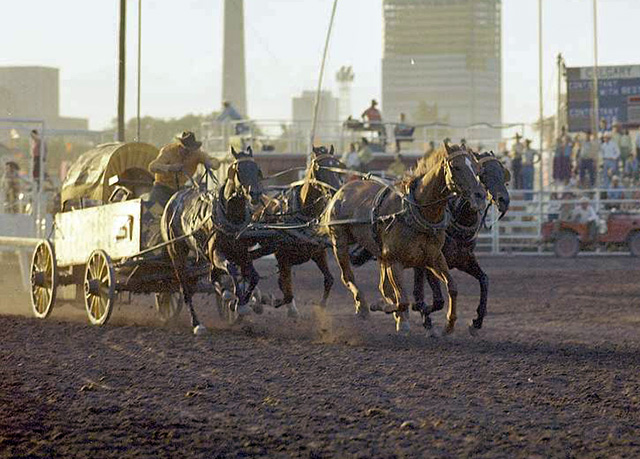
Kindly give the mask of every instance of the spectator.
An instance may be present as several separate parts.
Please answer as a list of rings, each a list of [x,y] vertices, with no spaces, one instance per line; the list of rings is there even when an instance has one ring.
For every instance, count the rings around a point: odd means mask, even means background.
[[[635,145],[636,155],[637,157],[640,156],[640,129],[636,134],[635,141]]]
[[[394,156],[394,160],[389,166],[386,172],[387,174],[399,179],[403,176],[406,170],[406,166],[404,164],[402,160],[402,156],[398,153]]]
[[[529,190],[533,190],[534,180],[534,163],[536,163],[539,156],[538,152],[531,147],[532,140],[526,138],[524,150],[522,154],[522,167],[521,171],[522,175],[522,189]],[[530,195],[527,195],[527,199],[531,197]]]
[[[368,121],[369,129],[373,131],[378,131],[382,144],[386,143],[386,131],[384,126],[382,120],[381,112],[376,108],[378,104],[376,100],[372,98],[371,105],[361,115],[362,119]]]
[[[400,122],[396,124],[394,130],[394,134],[396,145],[396,149],[398,153],[401,151],[401,141],[412,141],[415,127],[411,126],[406,123],[406,117],[404,113],[400,113]]]
[[[42,146],[42,140],[37,130],[33,129],[30,134],[31,140],[31,152],[33,163],[33,179],[38,185],[40,177],[40,170],[41,164],[46,169],[45,165],[47,157],[47,146],[45,142]],[[42,148],[43,146],[44,153],[43,157],[40,158]]]
[[[593,207],[586,196],[580,198],[579,205],[573,210],[572,219],[577,222],[586,223],[590,240],[594,240],[596,238],[598,230],[598,217]]]
[[[368,168],[368,164],[370,163],[373,158],[373,154],[368,141],[365,137],[363,137],[357,154],[359,158],[360,164],[360,172],[367,172]]]
[[[556,146],[554,153],[553,170],[553,177],[555,181],[567,184],[570,178],[571,173],[571,157],[573,145],[568,135],[565,134],[564,127],[561,136],[557,139]]]
[[[524,146],[521,142],[521,137],[519,133],[516,133],[515,138],[515,142],[512,147],[512,151],[511,155],[512,161],[512,167],[514,182],[514,188],[519,190],[524,188],[523,183],[522,166],[523,162],[522,155],[524,151]]]
[[[20,180],[19,171],[20,169],[17,163],[13,161],[7,161],[5,165],[4,173],[2,179],[2,188],[4,195],[4,205],[5,207],[4,212],[9,213],[19,213],[19,208]]]
[[[343,153],[341,160],[345,165],[349,169],[359,171],[361,168],[360,159],[354,143],[351,143],[347,152]]]
[[[424,159],[428,159],[435,150],[435,142],[433,141],[429,141],[424,152],[423,157]]]
[[[595,137],[591,131],[588,131],[586,135],[586,140],[581,143],[579,158],[579,171],[580,183],[582,186],[586,186],[586,175],[589,174],[589,179],[588,183],[591,188],[595,187],[596,175],[596,161],[597,163],[600,147],[600,141]]]
[[[625,129],[619,138],[619,142],[621,164],[620,166],[623,170],[626,164],[632,155],[633,151],[633,142],[629,134],[629,130]]]
[[[223,101],[223,110],[218,116],[216,120],[219,122],[223,122],[229,120],[234,123],[234,129],[236,135],[240,135],[245,133],[249,130],[248,126],[244,123],[237,122],[243,119],[242,115],[235,109],[229,101]]]
[[[629,180],[632,185],[635,185],[640,179],[640,166],[637,153],[632,153],[631,157],[626,161],[624,166],[623,177]]]
[[[613,142],[611,133],[605,131],[604,138],[604,143],[601,144],[601,154],[603,161],[603,181],[602,181],[604,188],[609,188],[610,182],[610,177],[618,174],[618,161],[620,157],[620,151],[617,144]]]
[[[613,175],[610,182],[607,193],[607,198],[613,200],[618,200],[623,199],[623,193],[620,191],[611,191],[614,190],[619,190],[623,188],[620,182],[619,176]],[[619,205],[614,203],[613,206]]]

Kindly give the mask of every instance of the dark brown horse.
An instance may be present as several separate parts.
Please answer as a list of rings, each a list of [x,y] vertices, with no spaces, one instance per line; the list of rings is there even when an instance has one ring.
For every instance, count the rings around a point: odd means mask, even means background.
[[[314,221],[320,216],[329,200],[342,184],[342,174],[336,169],[343,169],[344,165],[335,157],[333,145],[329,150],[322,146],[313,148],[313,154],[305,175],[304,179],[293,184],[280,195],[270,200],[263,210],[257,213],[254,219],[262,223],[270,223],[288,225],[302,225]],[[294,298],[292,284],[292,267],[313,260],[323,274],[324,280],[324,289],[320,304],[324,308],[334,281],[327,262],[327,248],[324,241],[314,240],[309,233],[302,230],[284,230],[281,238],[270,245],[266,245],[255,253],[256,258],[272,253],[276,256],[279,272],[279,287],[283,294],[283,298],[275,300],[274,304],[276,308],[287,305],[289,317],[295,317],[299,315]]]
[[[253,266],[249,251],[254,242],[236,238],[238,234],[251,222],[251,203],[258,204],[262,196],[262,172],[254,160],[251,149],[238,153],[232,147],[231,152],[235,161],[229,166],[227,178],[216,192],[202,190],[196,187],[182,189],[173,196],[166,206],[161,222],[161,232],[164,240],[168,243],[167,250],[182,290],[185,302],[189,307],[194,334],[202,334],[207,330],[201,325],[194,310],[192,301],[198,277],[189,276],[187,268],[190,252],[195,253],[197,257],[207,257],[211,264],[211,282],[217,281],[220,275],[229,274],[232,279],[236,280],[235,266],[240,268],[242,276],[248,280],[249,287],[238,296],[238,307],[245,307],[259,278],[258,274]]]
[[[405,333],[409,331],[408,310],[409,302],[402,280],[403,268],[427,267],[448,286],[449,306],[447,332],[453,331],[456,318],[457,289],[441,250],[449,220],[447,200],[455,191],[466,198],[477,211],[484,205],[486,194],[477,177],[478,166],[474,156],[463,147],[444,144],[428,160],[420,161],[413,175],[391,187],[377,180],[364,180],[350,182],[343,186],[330,201],[323,215],[321,232],[329,235],[332,241],[335,255],[341,269],[343,282],[353,294],[357,314],[368,315],[369,307],[355,281],[349,258],[349,244],[357,243],[376,257],[380,263],[380,291],[387,302],[394,305],[397,331]]]
[[[480,266],[474,252],[476,245],[478,232],[486,217],[486,213],[474,211],[465,200],[458,198],[450,202],[452,220],[447,230],[443,250],[449,269],[457,269],[468,274],[477,279],[480,285],[480,300],[477,309],[477,316],[469,325],[469,332],[475,336],[481,328],[487,311],[488,290],[489,278]],[[500,214],[500,218],[508,211],[510,198],[506,185],[510,179],[510,173],[492,153],[483,153],[476,156],[481,167],[480,180],[487,190],[490,198],[496,205]],[[427,315],[444,307],[444,301],[439,281],[433,274],[426,270],[418,268],[414,270],[414,308]],[[424,304],[424,281],[425,275],[433,293],[433,302],[430,308]]]

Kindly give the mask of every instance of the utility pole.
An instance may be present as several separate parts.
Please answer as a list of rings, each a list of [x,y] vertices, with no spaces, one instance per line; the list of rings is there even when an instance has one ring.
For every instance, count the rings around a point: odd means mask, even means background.
[[[540,199],[542,199],[544,162],[543,146],[544,136],[544,122],[543,99],[543,52],[542,21],[543,23],[542,14],[542,0],[538,0],[538,11],[539,19],[538,23],[539,55],[539,136],[540,167],[539,176],[539,181]]]
[[[118,67],[118,96],[117,119],[117,140],[123,142],[125,141],[125,111],[125,65],[126,21],[126,0],[120,0],[119,38]]]
[[[138,0],[138,37],[137,76],[137,112],[136,116],[137,120],[137,130],[136,141],[139,142],[141,141],[140,127],[140,117],[141,95],[141,28],[142,20],[141,22],[142,8],[142,0]]]
[[[598,49],[597,26],[597,0],[593,0],[593,31],[594,53],[594,65],[592,79],[592,92],[593,114],[592,120],[593,128],[593,132],[597,139],[599,128],[599,94],[598,87],[599,83],[598,78]]]

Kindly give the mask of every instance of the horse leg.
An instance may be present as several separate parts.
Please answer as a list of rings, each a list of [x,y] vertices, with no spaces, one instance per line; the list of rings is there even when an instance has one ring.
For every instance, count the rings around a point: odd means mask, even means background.
[[[426,278],[432,291],[432,306],[428,310],[429,314],[430,313],[438,311],[443,310],[445,301],[443,296],[440,282],[437,276],[436,276],[430,271],[426,269],[425,274]]]
[[[333,240],[333,250],[341,271],[341,277],[344,284],[351,292],[354,298],[356,314],[361,317],[366,318],[369,313],[369,308],[360,290],[356,284],[353,272],[350,264],[349,251],[346,235],[338,235],[334,234],[332,238]]]
[[[242,277],[249,282],[245,292],[242,292],[239,298],[236,310],[239,316],[243,316],[251,314],[252,310],[248,303],[251,297],[252,293],[259,281],[259,275],[251,262],[249,262],[241,267]]]
[[[188,306],[191,318],[191,323],[194,335],[201,335],[206,333],[206,327],[201,325],[197,317],[193,304],[194,289],[189,279],[185,274],[185,270],[187,262],[188,252],[188,248],[182,247],[173,247],[169,246],[168,250],[176,276],[180,285],[185,302]]]
[[[371,304],[371,310],[380,311],[387,313],[392,313],[396,311],[395,300],[395,292],[387,275],[388,265],[381,260],[379,264],[380,271],[379,290],[383,298],[382,302]]]
[[[410,331],[409,314],[409,303],[403,284],[403,267],[401,263],[395,262],[387,266],[387,276],[392,287],[395,293],[395,298],[396,312],[393,313],[396,321],[396,331],[401,334],[408,335]]]
[[[458,268],[462,271],[467,273],[477,279],[480,285],[480,301],[477,310],[477,315],[476,319],[473,319],[469,326],[469,331],[473,336],[477,335],[482,326],[485,315],[486,317],[487,309],[488,291],[489,281],[488,277],[479,265],[475,256],[472,256],[468,264]]]
[[[444,330],[447,334],[452,333],[457,319],[457,297],[458,291],[456,282],[449,272],[448,265],[444,256],[445,255],[440,254],[431,268],[431,270],[435,276],[445,283],[449,297],[449,307],[447,315],[447,323]],[[427,330],[431,330],[430,320],[426,314],[425,316],[425,327]]]
[[[324,279],[324,289],[322,298],[320,302],[320,307],[326,308],[328,299],[334,280],[329,268],[327,260],[327,254],[326,249],[322,248],[314,253],[312,256],[312,259],[316,264],[320,270],[323,275]]]
[[[292,281],[292,267],[290,263],[281,261],[279,260],[278,264],[279,272],[278,285],[283,294],[283,298],[278,300],[274,303],[274,307],[277,308],[287,304],[287,315],[292,318],[296,318],[300,316],[293,296]]]

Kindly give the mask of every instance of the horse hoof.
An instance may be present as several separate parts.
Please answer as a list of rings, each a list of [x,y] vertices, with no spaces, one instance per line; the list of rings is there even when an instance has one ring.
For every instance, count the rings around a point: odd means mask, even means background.
[[[356,316],[362,319],[368,319],[370,312],[369,308],[365,307],[361,307],[357,309],[356,310]]]
[[[448,335],[453,333],[454,329],[454,325],[448,322],[444,329],[444,333]]]
[[[247,304],[243,304],[245,305],[238,305],[236,311],[239,317],[240,316],[246,316],[250,314],[251,314],[252,310],[250,306]]]
[[[296,305],[294,300],[294,302],[290,303],[288,307],[287,314],[289,318],[295,319],[299,318],[300,315]]]
[[[259,303],[256,303],[252,304],[252,309],[254,313],[260,315],[264,312],[264,308],[263,304],[258,302]]]
[[[441,333],[435,328],[432,327],[432,328],[426,330],[426,334],[427,338],[437,338],[441,337]]]
[[[470,322],[468,329],[469,332],[471,336],[476,337],[478,337],[480,334],[480,329],[475,327],[472,322],[471,324]]]
[[[198,336],[202,336],[206,334],[207,332],[207,328],[201,325],[197,325],[193,330],[194,335]]]

